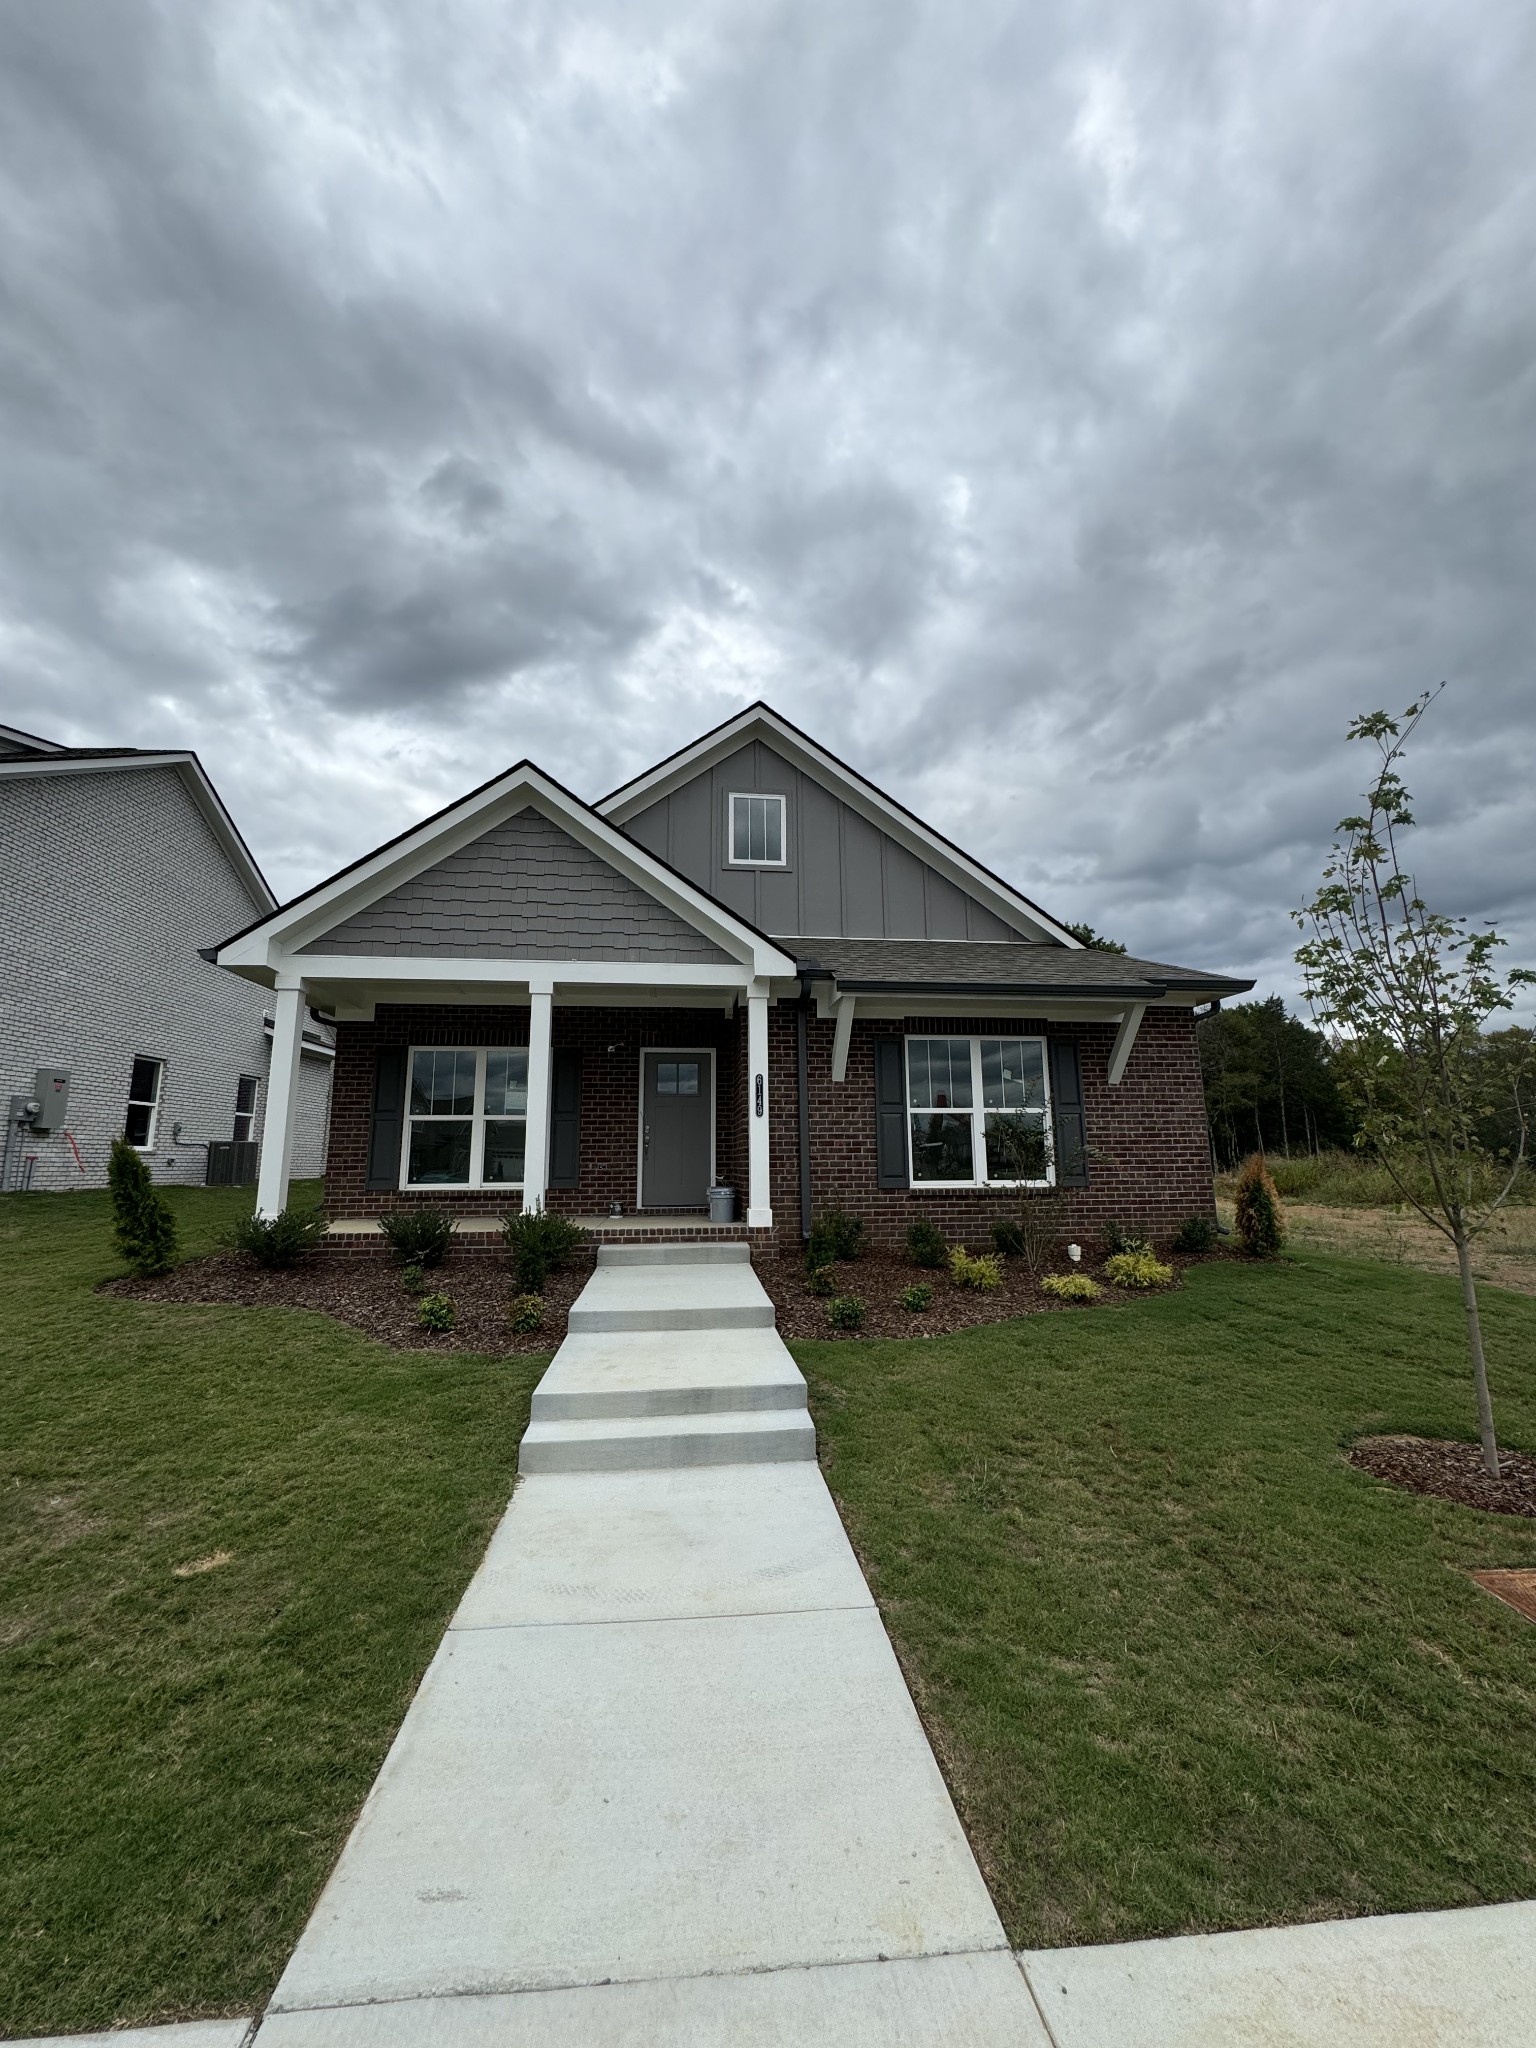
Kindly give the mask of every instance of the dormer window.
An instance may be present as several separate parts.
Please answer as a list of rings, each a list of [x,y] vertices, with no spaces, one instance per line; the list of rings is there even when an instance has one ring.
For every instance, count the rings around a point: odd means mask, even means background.
[[[786,798],[781,794],[732,793],[729,798],[729,864],[733,866],[782,867],[786,865]]]

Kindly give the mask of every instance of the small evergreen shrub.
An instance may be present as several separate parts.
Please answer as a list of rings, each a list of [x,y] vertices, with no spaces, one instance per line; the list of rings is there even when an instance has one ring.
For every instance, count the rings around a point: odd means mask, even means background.
[[[1239,1173],[1235,1188],[1236,1229],[1244,1251],[1257,1259],[1274,1257],[1282,1247],[1285,1235],[1278,1194],[1262,1154],[1256,1153],[1246,1161]]]
[[[1144,1236],[1125,1231],[1117,1222],[1109,1221],[1105,1225],[1102,1233],[1107,1253],[1111,1256],[1124,1254],[1137,1255],[1152,1255],[1154,1248],[1150,1240]]]
[[[418,1297],[425,1293],[427,1284],[424,1270],[421,1264],[413,1262],[406,1265],[401,1274],[401,1282],[404,1292],[409,1296]]]
[[[997,1255],[972,1255],[962,1247],[954,1247],[949,1254],[949,1268],[954,1285],[981,1291],[992,1291],[1000,1287],[1002,1280],[1001,1264]]]
[[[523,1293],[513,1298],[508,1311],[508,1320],[511,1330],[517,1334],[528,1334],[542,1327],[545,1311],[544,1301],[538,1293]]]
[[[109,1186],[115,1238],[121,1255],[135,1274],[148,1277],[166,1272],[176,1263],[178,1250],[177,1226],[170,1205],[154,1185],[148,1166],[138,1152],[119,1136],[112,1143],[109,1166]]]
[[[1158,1260],[1151,1252],[1125,1251],[1107,1259],[1104,1270],[1107,1277],[1115,1286],[1132,1289],[1146,1289],[1166,1285],[1174,1279],[1174,1268]]]
[[[828,1302],[826,1313],[829,1323],[836,1329],[847,1331],[856,1331],[864,1324],[866,1313],[865,1303],[856,1295],[848,1294],[835,1297]]]
[[[323,1240],[327,1229],[325,1212],[317,1206],[304,1209],[285,1208],[275,1219],[263,1220],[253,1213],[240,1219],[230,1233],[229,1241],[234,1248],[247,1253],[266,1269],[289,1269]]]
[[[1099,1299],[1103,1290],[1090,1276],[1080,1273],[1050,1274],[1041,1277],[1040,1284],[1042,1291],[1066,1303],[1087,1304]]]
[[[995,1251],[1000,1257],[1021,1256],[1025,1249],[1024,1233],[1017,1221],[1005,1221],[994,1224],[992,1234]]]
[[[435,1334],[445,1334],[453,1330],[457,1318],[453,1301],[447,1294],[438,1292],[424,1296],[418,1304],[418,1321],[421,1327]]]
[[[814,1218],[806,1253],[807,1268],[811,1271],[831,1264],[855,1261],[865,1252],[866,1227],[863,1221],[835,1207],[818,1212]]]
[[[832,1297],[838,1292],[839,1278],[833,1265],[820,1265],[810,1269],[807,1278],[807,1287],[811,1293],[820,1297]]]
[[[424,1269],[435,1268],[442,1263],[450,1248],[452,1236],[452,1218],[440,1209],[427,1207],[393,1212],[380,1218],[380,1227],[394,1256],[404,1264],[412,1264]]]
[[[918,1267],[931,1270],[942,1270],[948,1265],[950,1248],[942,1231],[930,1220],[920,1219],[910,1226],[906,1239],[908,1256]]]
[[[542,1293],[549,1274],[566,1266],[590,1243],[587,1233],[566,1218],[540,1209],[503,1216],[503,1238],[512,1257],[520,1290],[525,1293]]]
[[[931,1307],[934,1297],[933,1286],[925,1281],[907,1286],[898,1297],[900,1307],[911,1313],[920,1313]]]
[[[1214,1221],[1206,1215],[1192,1215],[1181,1224],[1173,1240],[1173,1250],[1188,1254],[1202,1254],[1215,1248],[1217,1241],[1217,1230]]]

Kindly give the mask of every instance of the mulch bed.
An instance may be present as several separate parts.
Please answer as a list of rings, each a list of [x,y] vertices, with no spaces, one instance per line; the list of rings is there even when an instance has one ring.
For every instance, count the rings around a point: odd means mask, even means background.
[[[100,1292],[154,1301],[307,1309],[331,1316],[398,1350],[461,1351],[495,1355],[552,1352],[565,1337],[567,1312],[591,1274],[590,1257],[550,1275],[543,1292],[546,1313],[541,1330],[515,1335],[507,1326],[507,1307],[517,1292],[509,1260],[491,1256],[452,1257],[428,1274],[428,1291],[448,1294],[458,1317],[453,1332],[440,1335],[423,1330],[417,1320],[418,1301],[405,1293],[395,1261],[382,1257],[309,1257],[294,1269],[273,1271],[260,1268],[245,1254],[227,1250],[188,1262],[156,1279],[120,1278],[103,1283]]]
[[[1491,1512],[1536,1518],[1536,1455],[1501,1449],[1502,1478],[1495,1482],[1483,1467],[1481,1448],[1475,1444],[1392,1435],[1362,1438],[1349,1449],[1348,1460],[1358,1468],[1411,1491]]]
[[[1074,1269],[1098,1280],[1105,1290],[1099,1303],[1065,1304],[1037,1288],[1022,1258],[1003,1259],[1001,1287],[988,1292],[956,1286],[945,1269],[921,1270],[901,1253],[873,1252],[834,1269],[838,1293],[855,1295],[865,1304],[865,1320],[857,1332],[840,1331],[828,1322],[828,1300],[811,1292],[799,1261],[759,1261],[758,1275],[775,1304],[780,1335],[787,1339],[908,1338],[946,1334],[1037,1313],[1081,1313],[1128,1306],[1146,1293],[1114,1287],[1086,1260]],[[898,1298],[905,1289],[920,1281],[933,1286],[932,1306],[918,1313],[903,1309]],[[1174,1256],[1170,1261],[1178,1272],[1200,1260]]]

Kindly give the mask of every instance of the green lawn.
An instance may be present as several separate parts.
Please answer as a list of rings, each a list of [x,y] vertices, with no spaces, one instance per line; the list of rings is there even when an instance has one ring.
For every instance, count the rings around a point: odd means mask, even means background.
[[[94,1295],[93,1283],[116,1269],[104,1196],[0,1199],[0,1471],[0,2033],[38,2033],[251,2008],[269,1992],[509,1493],[538,1359],[392,1353],[342,1325],[298,1312],[156,1306]],[[173,1194],[189,1250],[207,1246],[243,1197],[192,1189]],[[231,1562],[190,1578],[172,1568],[223,1551]]]
[[[1058,1314],[934,1341],[798,1345],[831,1483],[891,1630],[1012,1940],[1022,1945],[1074,1943],[1536,1896],[1536,1628],[1469,1583],[1473,1567],[1536,1567],[1536,1524],[1403,1495],[1352,1470],[1339,1447],[1366,1430],[1476,1436],[1455,1284],[1401,1269],[1307,1255],[1269,1268],[1216,1263],[1191,1269],[1182,1290],[1117,1313]],[[1498,1418],[1508,1444],[1536,1449],[1536,1300],[1488,1289],[1483,1310]]]

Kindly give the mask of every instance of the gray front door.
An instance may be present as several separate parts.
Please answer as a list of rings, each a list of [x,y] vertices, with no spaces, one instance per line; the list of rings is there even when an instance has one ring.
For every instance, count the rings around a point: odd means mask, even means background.
[[[641,1207],[705,1209],[711,1169],[712,1103],[712,1054],[708,1051],[647,1051],[643,1055]]]

